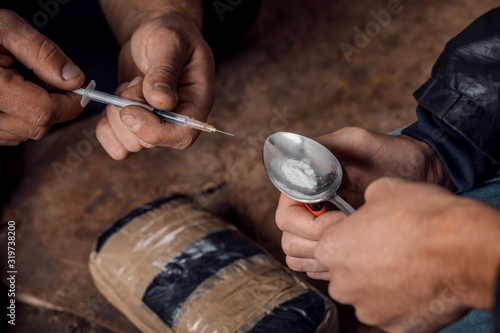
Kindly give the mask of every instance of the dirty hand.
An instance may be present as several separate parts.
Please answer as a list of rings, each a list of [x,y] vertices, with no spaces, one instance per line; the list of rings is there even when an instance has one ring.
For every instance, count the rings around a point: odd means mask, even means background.
[[[119,152],[123,152],[125,156],[131,152],[136,152],[146,148],[154,148],[155,146],[147,141],[153,141],[155,132],[145,127],[137,128],[138,136],[132,135],[128,127],[124,126],[122,120],[132,113],[142,113],[144,110],[144,116],[145,121],[154,124],[156,115],[150,111],[138,106],[128,106],[124,108],[108,105],[102,115],[98,124],[97,139],[101,142],[108,153],[114,158],[119,159],[114,153]],[[115,92],[115,95],[143,103],[146,103],[143,93],[142,84],[143,78],[138,77],[130,82],[125,82],[121,84]]]
[[[33,72],[44,83],[60,90],[69,91],[80,87],[85,80],[83,72],[64,54],[58,46],[24,22],[17,14],[7,10],[0,10],[0,145],[16,145],[29,139],[39,139],[46,135],[53,124],[73,119],[84,109],[79,104],[81,97],[75,94],[69,93],[50,93],[43,87],[23,79],[12,67],[17,60]]]
[[[492,309],[494,302],[495,282],[500,260],[500,246],[498,242],[500,235],[500,211],[479,202],[455,196],[443,188],[428,184],[406,182],[398,179],[382,178],[371,184],[366,190],[365,203],[358,211],[326,229],[314,251],[314,256],[330,273],[329,294],[336,301],[354,306],[359,320],[369,325],[378,326],[388,332],[433,332],[457,320],[471,308]]]
[[[146,102],[158,109],[173,111],[202,121],[206,120],[213,104],[214,94],[213,86],[215,67],[212,52],[202,36],[199,26],[177,14],[167,14],[144,22],[135,31],[129,41],[125,43],[120,54],[119,69],[119,82],[129,81],[140,86]],[[120,110],[113,108],[106,108],[106,114],[97,125],[97,135],[105,150],[115,159],[123,159],[133,152],[158,146],[186,149],[194,142],[199,135],[199,131],[165,122],[151,112],[141,108],[127,108]],[[110,128],[113,133],[107,133]]]
[[[290,269],[301,272],[306,272],[308,276],[314,279],[329,280],[330,275],[327,269],[314,258],[314,250],[322,234],[326,228],[345,218],[345,214],[340,211],[334,210],[326,212],[318,217],[309,212],[306,208],[303,203],[298,202],[282,194],[278,206],[276,213],[276,223],[279,229],[282,230],[282,248],[286,256],[286,262]]]
[[[343,198],[355,207],[359,207],[363,202],[363,197],[366,187],[375,180],[382,177],[395,177],[413,181],[434,183],[451,189],[453,185],[442,163],[432,149],[425,143],[406,135],[388,135],[354,127],[348,127],[315,139],[334,153],[341,165],[344,173],[341,187],[339,193]]]
[[[388,176],[396,176],[410,180],[432,182],[444,185],[451,184],[445,169],[430,147],[424,143],[405,135],[395,136],[377,133],[360,128],[345,128],[316,139],[335,154],[343,168],[343,181],[339,194],[355,207],[359,207],[363,202],[363,197],[366,187],[377,178]],[[293,270],[306,272],[311,278],[328,279],[329,274],[313,257],[313,248],[324,230],[329,226],[341,220],[345,215],[337,211],[328,212],[316,218],[305,208],[304,204],[295,201],[282,194],[276,214],[276,223],[283,232],[282,239],[282,248],[285,253],[288,266]]]

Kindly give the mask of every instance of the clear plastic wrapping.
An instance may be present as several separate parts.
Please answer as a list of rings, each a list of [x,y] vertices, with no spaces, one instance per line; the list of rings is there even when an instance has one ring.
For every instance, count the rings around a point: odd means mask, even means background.
[[[332,302],[279,263],[230,225],[208,213],[195,208],[187,201],[179,197],[160,200],[137,209],[118,222],[98,239],[95,251],[91,254],[89,267],[96,286],[107,299],[122,312],[143,332],[330,332],[338,331],[336,308]]]

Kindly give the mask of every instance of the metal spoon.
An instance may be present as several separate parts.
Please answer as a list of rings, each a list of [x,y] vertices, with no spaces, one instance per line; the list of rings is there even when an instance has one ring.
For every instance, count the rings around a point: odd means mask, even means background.
[[[263,154],[263,162],[268,175],[275,186],[284,194],[297,201],[309,204],[327,201],[331,202],[347,215],[351,214],[356,211],[336,193],[342,183],[342,169],[338,161],[331,151],[319,143],[309,138],[294,133],[278,132],[268,137],[264,143]]]

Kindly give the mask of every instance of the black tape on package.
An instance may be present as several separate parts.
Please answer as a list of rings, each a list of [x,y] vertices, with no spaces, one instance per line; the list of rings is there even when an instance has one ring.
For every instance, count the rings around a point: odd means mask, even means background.
[[[208,235],[192,244],[163,268],[146,290],[142,300],[147,305],[171,328],[176,315],[189,295],[197,288],[200,283],[224,267],[239,259],[250,257],[263,252],[234,230],[225,230]]]
[[[325,318],[325,303],[323,298],[316,292],[310,291],[294,298],[280,305],[269,313],[250,330],[249,333],[289,332],[315,332]]]

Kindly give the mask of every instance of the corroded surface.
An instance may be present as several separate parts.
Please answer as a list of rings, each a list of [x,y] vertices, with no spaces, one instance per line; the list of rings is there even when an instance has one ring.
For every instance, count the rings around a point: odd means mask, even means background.
[[[91,132],[97,119],[93,118],[56,131],[41,141],[22,145],[19,156],[24,174],[4,209],[2,223],[12,219],[17,222],[18,276],[17,286],[27,302],[62,310],[116,332],[134,332],[133,326],[100,297],[90,278],[87,261],[97,235],[132,209],[152,200],[175,193],[187,194],[200,206],[223,216],[281,260],[280,233],[274,225],[274,212],[279,194],[268,180],[261,162],[261,147],[266,137],[275,131],[290,131],[313,137],[347,126],[361,126],[384,132],[403,126],[415,120],[414,111],[416,104],[411,95],[426,79],[445,42],[464,28],[469,22],[497,4],[494,0],[401,1],[398,11],[380,31],[372,30],[370,39],[358,44],[358,54],[353,54],[349,64],[339,46],[343,42],[354,46],[355,28],[365,29],[366,24],[376,20],[370,11],[378,12],[394,1],[387,0],[333,1],[264,0],[258,20],[239,49],[219,65],[216,83],[217,95],[210,121],[222,129],[238,134],[234,139],[219,135],[203,134],[195,145],[186,152],[163,149],[142,152],[120,162],[112,161],[96,142]]]

